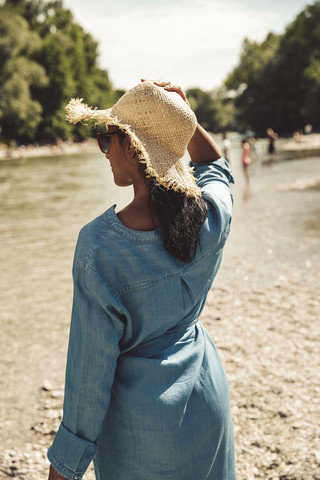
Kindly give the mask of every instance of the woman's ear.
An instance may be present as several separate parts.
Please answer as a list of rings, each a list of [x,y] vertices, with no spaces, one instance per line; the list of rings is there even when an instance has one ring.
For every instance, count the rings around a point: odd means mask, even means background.
[[[134,148],[130,143],[130,141],[128,137],[126,139],[126,146],[128,154],[130,158],[130,159],[138,161],[136,160],[138,160],[136,152]]]

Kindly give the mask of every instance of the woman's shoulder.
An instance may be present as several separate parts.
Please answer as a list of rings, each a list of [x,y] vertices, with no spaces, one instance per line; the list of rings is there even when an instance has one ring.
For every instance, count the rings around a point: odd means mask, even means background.
[[[79,238],[84,238],[88,237],[98,239],[101,235],[105,235],[107,231],[106,226],[107,225],[106,220],[106,216],[107,212],[113,207],[110,207],[109,209],[92,220],[86,224],[82,227],[79,233]]]
[[[137,256],[141,256],[141,247],[144,252],[145,248],[148,244],[148,250],[154,250],[152,247],[158,248],[162,243],[162,234],[160,228],[149,231],[136,230],[127,226],[119,219],[115,209],[115,204],[104,212],[104,213],[85,225],[80,231],[78,238],[75,257],[78,260],[84,262],[93,267],[102,262],[109,265],[114,265],[118,263],[123,263],[130,253],[130,258]]]
[[[97,217],[83,226],[80,231],[78,236],[76,248],[76,257],[78,261],[88,262],[90,258],[97,248],[103,243],[107,250],[109,243],[111,249],[111,244],[112,230],[108,224],[106,220],[106,215],[109,209]]]

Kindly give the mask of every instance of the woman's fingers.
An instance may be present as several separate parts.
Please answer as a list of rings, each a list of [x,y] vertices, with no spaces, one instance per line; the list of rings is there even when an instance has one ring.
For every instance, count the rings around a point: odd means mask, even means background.
[[[180,86],[174,85],[169,84],[163,88],[168,91],[174,91],[178,93],[185,101],[187,100],[186,95],[182,88]]]
[[[190,105],[190,104],[187,99],[186,95],[182,88],[180,86],[172,85],[171,84],[169,85],[164,87],[164,89],[168,91],[172,91],[178,93],[185,102],[186,102],[189,107]]]
[[[177,85],[173,85],[170,81],[154,80],[150,79],[141,79],[142,82],[147,81],[151,82],[160,87],[163,87],[166,91],[170,91],[178,93],[185,102],[190,106],[185,93],[181,87]]]
[[[171,84],[171,82],[170,81],[166,81],[150,79],[145,79],[141,78],[141,82],[148,81],[153,83],[158,86],[163,87],[164,87]]]

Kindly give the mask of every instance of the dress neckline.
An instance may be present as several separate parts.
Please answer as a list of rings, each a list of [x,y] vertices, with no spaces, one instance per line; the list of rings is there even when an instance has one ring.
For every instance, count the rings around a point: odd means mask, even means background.
[[[123,224],[117,215],[115,209],[117,204],[115,204],[105,212],[105,216],[108,222],[112,227],[116,231],[122,235],[130,239],[140,241],[154,242],[155,241],[162,241],[162,232],[161,228],[156,229],[151,231],[147,231],[135,230],[130,228]]]

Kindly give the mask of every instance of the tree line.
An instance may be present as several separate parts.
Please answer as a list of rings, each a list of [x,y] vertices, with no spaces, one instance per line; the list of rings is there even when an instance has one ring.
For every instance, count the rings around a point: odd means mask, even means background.
[[[91,133],[81,125],[71,125],[65,121],[65,106],[71,97],[84,97],[89,105],[111,106],[124,93],[115,89],[109,80],[108,72],[98,67],[98,43],[74,19],[71,11],[64,8],[62,0],[6,0],[0,8],[0,140],[7,142],[13,139],[19,143],[51,142],[73,138],[83,140]],[[318,0],[303,10],[281,35],[271,33],[260,43],[244,39],[239,62],[220,87],[212,91],[204,91],[199,88],[192,88],[187,91],[188,98],[201,124],[206,128],[215,132],[234,130],[242,132],[249,130],[262,137],[268,127],[272,127],[280,134],[285,135],[301,129],[307,124],[312,124],[315,131],[320,129],[320,1]]]
[[[123,92],[114,89],[109,79],[107,71],[100,69],[97,64],[98,52],[98,43],[74,21],[71,11],[63,7],[62,1],[26,0],[7,0],[0,8],[0,137],[4,142],[13,139],[19,143],[42,142],[53,142],[58,139],[66,140],[70,138],[83,139],[88,136],[87,128],[71,125],[65,121],[65,106],[71,97],[85,97],[89,104],[111,106]]]
[[[278,35],[269,33],[264,41],[260,43],[244,39],[239,63],[227,77],[220,89],[210,93],[204,93],[195,88],[188,93],[193,97],[199,121],[203,121],[210,130],[214,131],[233,130],[244,132],[249,130],[259,136],[264,136],[267,128],[271,127],[282,135],[291,135],[294,131],[303,130],[305,125],[312,124],[314,131],[320,130],[320,0],[307,6],[285,30],[284,34]]]

